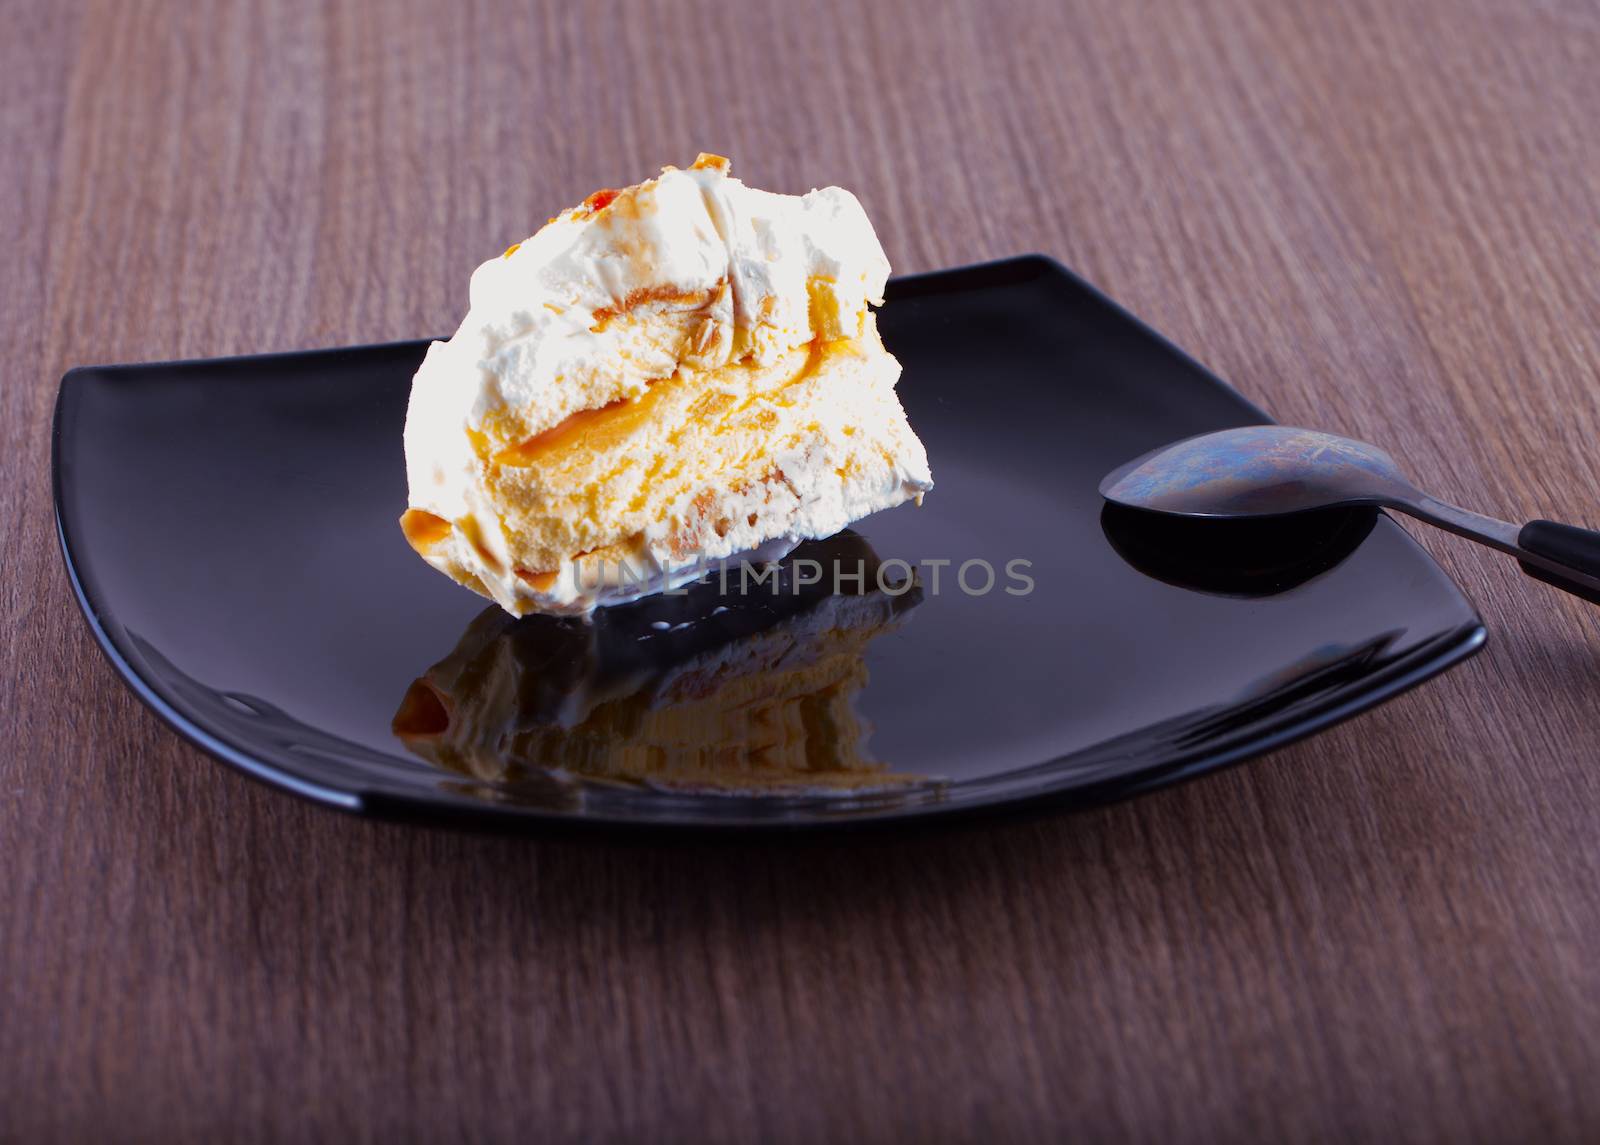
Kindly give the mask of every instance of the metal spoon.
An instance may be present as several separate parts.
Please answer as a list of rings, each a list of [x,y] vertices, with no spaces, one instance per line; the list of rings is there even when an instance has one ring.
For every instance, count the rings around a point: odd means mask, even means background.
[[[1425,494],[1407,479],[1391,456],[1369,444],[1321,432],[1276,425],[1262,425],[1223,430],[1168,445],[1115,469],[1102,480],[1099,490],[1108,501],[1134,508],[1187,517],[1222,518],[1270,517],[1341,505],[1373,505],[1398,511],[1517,557],[1528,575],[1600,604],[1600,532],[1538,519],[1521,526],[1462,509]]]

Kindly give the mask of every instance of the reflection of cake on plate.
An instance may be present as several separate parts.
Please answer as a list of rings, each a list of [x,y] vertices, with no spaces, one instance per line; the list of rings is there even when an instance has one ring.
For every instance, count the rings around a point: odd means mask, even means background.
[[[453,653],[412,684],[394,720],[394,731],[412,752],[438,765],[482,780],[505,782],[548,771],[679,789],[746,793],[892,787],[912,780],[873,760],[866,748],[869,728],[854,706],[869,677],[862,657],[870,640],[896,627],[921,597],[917,588],[894,594],[872,590],[878,562],[861,538],[848,532],[825,542],[804,545],[794,554],[853,572],[865,561],[867,591],[856,596],[832,592],[831,573],[817,586],[796,583],[793,560],[779,566],[776,580],[725,595],[716,580],[641,604],[604,613],[592,623],[538,616],[517,620],[491,609],[475,619]]]
[[[619,191],[601,191],[474,272],[469,313],[451,340],[432,344],[414,380],[404,437],[411,495],[401,523],[409,542],[430,564],[513,612],[580,613],[695,579],[694,564],[752,551],[769,560],[802,539],[826,537],[867,514],[919,497],[932,485],[926,457],[894,394],[900,367],[880,342],[870,305],[879,303],[890,266],[856,197],[835,186],[793,197],[751,189],[728,175],[728,161],[703,154],[695,165]]]

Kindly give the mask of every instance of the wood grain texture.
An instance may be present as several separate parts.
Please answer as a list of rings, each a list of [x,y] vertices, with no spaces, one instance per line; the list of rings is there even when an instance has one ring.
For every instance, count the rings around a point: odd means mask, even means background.
[[[248,783],[181,743],[120,686],[75,612],[52,533],[47,437],[56,381],[68,366],[405,338],[453,329],[473,265],[584,192],[716,150],[756,184],[792,191],[835,181],[860,193],[900,271],[1043,250],[1074,266],[1281,417],[1384,442],[1439,494],[1510,517],[1544,514],[1600,524],[1600,11],[1580,0],[950,2],[561,4],[19,2],[9,4],[0,49],[0,218],[9,257],[0,284],[0,559],[0,842],[0,1138],[8,1140],[774,1140],[1501,1141],[1600,1137],[1600,613],[1451,538],[1422,537],[1479,606],[1494,635],[1486,653],[1443,679],[1317,739],[1206,780],[1090,814],[899,840],[698,849],[483,839],[351,821]]]

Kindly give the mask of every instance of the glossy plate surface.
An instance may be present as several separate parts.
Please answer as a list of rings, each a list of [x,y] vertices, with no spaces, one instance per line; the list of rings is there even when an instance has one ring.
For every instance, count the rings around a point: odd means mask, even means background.
[[[1102,801],[1237,761],[1343,719],[1465,658],[1484,640],[1476,614],[1432,561],[1386,516],[1301,525],[1295,538],[1166,535],[1103,512],[1096,485],[1111,468],[1168,441],[1268,418],[1222,383],[1053,261],[1034,257],[893,281],[880,321],[884,340],[905,366],[899,394],[928,449],[937,486],[924,505],[880,513],[833,543],[804,550],[829,568],[893,566],[918,565],[918,588],[904,594],[818,591],[791,561],[771,600],[729,599],[718,585],[606,614],[595,627],[536,619],[515,624],[427,567],[408,549],[395,522],[406,499],[400,428],[423,342],[223,360],[78,369],[63,379],[55,429],[56,507],[69,569],[95,635],[128,683],[186,738],[257,778],[348,811],[545,830],[556,825],[760,829],[902,821],[1024,804]],[[998,574],[990,592],[964,591],[954,574],[967,561],[986,561]],[[1165,566],[1192,549],[1200,555],[1194,577]],[[1026,561],[1032,592],[1008,575],[1010,561]],[[970,565],[966,586],[983,587],[982,565]],[[1239,557],[1244,576],[1213,567]]]

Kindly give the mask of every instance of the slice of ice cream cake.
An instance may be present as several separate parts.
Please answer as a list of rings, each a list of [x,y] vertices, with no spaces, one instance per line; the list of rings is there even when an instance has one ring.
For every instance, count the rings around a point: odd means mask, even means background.
[[[431,565],[514,613],[580,613],[692,581],[709,563],[742,554],[774,560],[802,539],[827,537],[867,514],[921,497],[932,485],[926,455],[894,393],[901,367],[880,341],[871,307],[880,303],[890,265],[856,197],[834,186],[794,197],[756,190],[729,176],[727,159],[702,154],[690,170],[666,169],[659,177],[621,190],[601,190],[473,273],[470,311],[451,340],[433,343],[414,379],[404,434],[410,501],[400,523],[409,542]]]

